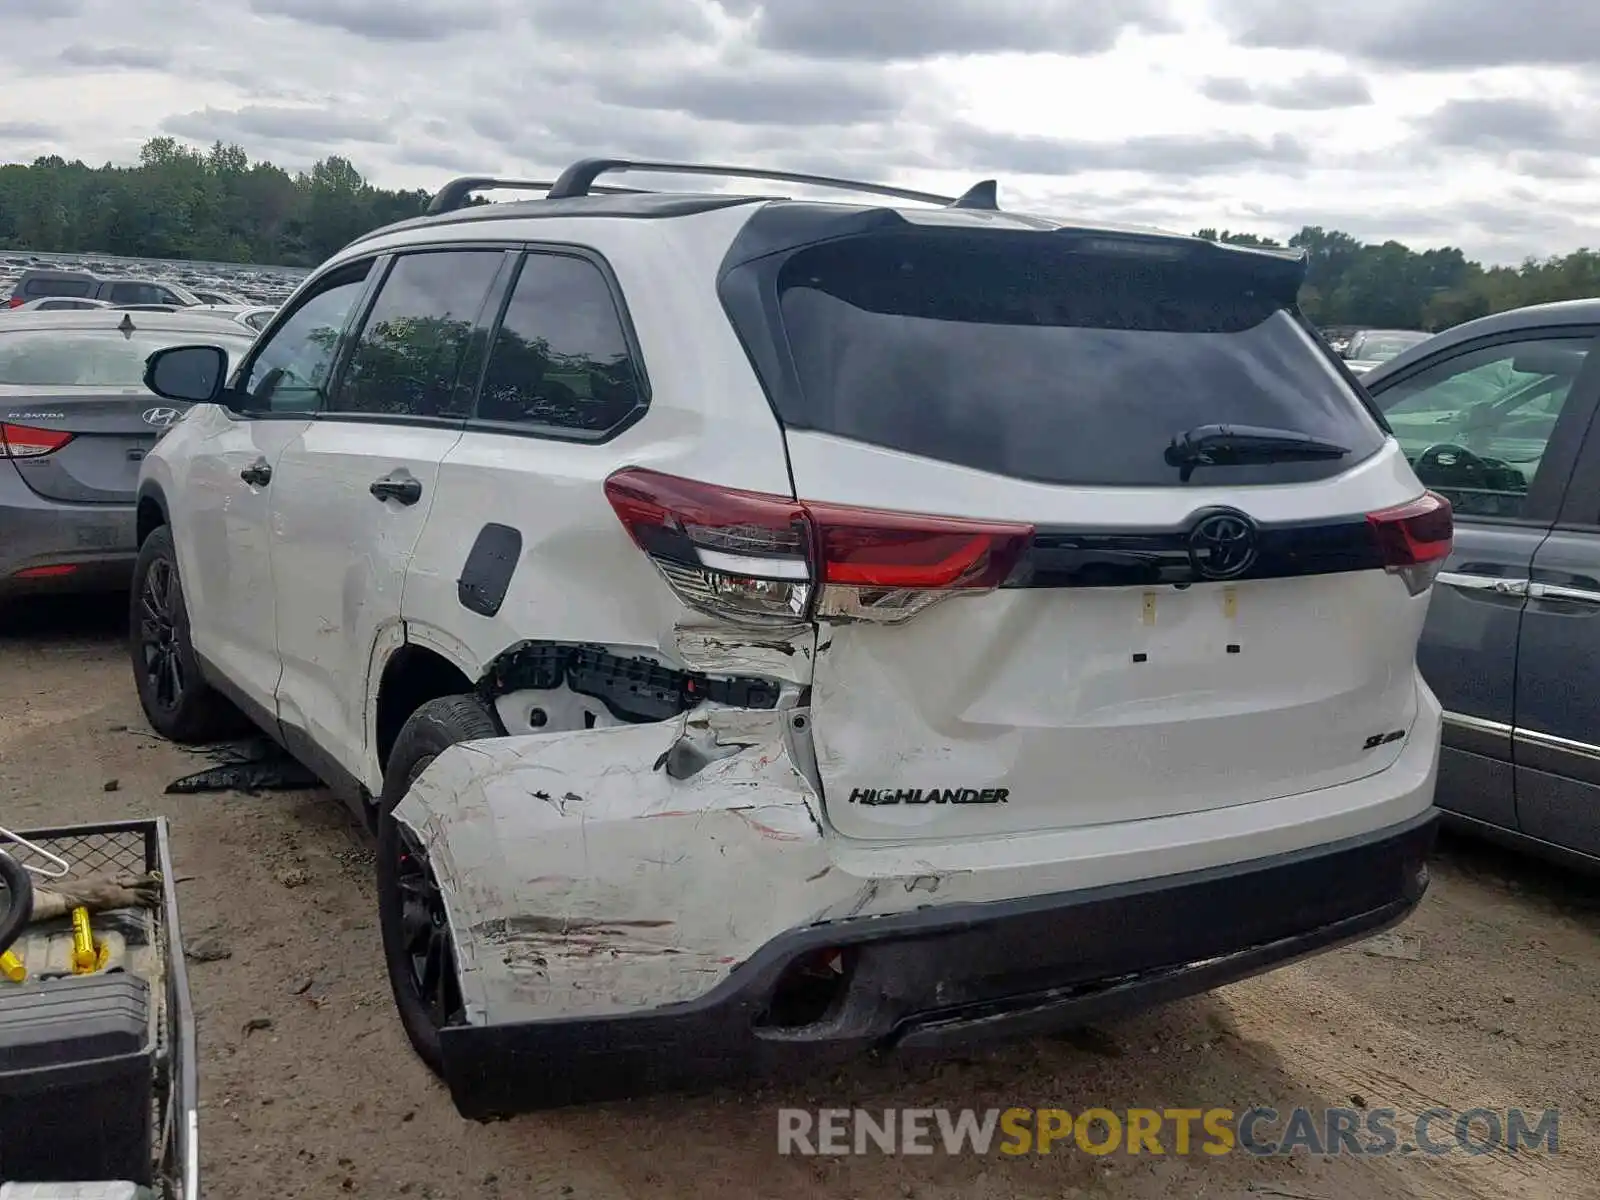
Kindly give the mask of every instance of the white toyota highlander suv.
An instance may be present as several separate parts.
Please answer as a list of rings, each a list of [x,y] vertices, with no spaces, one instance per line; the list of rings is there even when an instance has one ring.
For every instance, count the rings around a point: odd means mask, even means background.
[[[406,1032],[474,1117],[818,1065],[869,1048],[941,1048],[1070,1026],[1235,980],[1384,929],[1411,912],[1426,888],[1441,711],[1413,662],[1433,579],[1452,547],[1451,508],[1420,485],[1369,398],[1296,309],[1305,263],[1296,255],[998,210],[990,182],[955,200],[869,184],[678,164],[583,160],[551,185],[469,178],[447,185],[426,215],[362,236],[309,277],[237,364],[218,347],[182,346],[150,356],[148,386],[192,407],[144,461],[130,648],[139,693],[152,726],[178,741],[215,740],[241,712],[313,769],[376,829],[383,948]],[[856,191],[855,204],[594,187],[611,169],[776,179]],[[499,185],[549,189],[532,201],[470,206],[467,195]]]

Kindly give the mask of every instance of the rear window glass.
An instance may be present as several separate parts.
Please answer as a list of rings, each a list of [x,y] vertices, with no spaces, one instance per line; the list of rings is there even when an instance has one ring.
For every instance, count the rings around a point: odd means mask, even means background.
[[[26,281],[24,285],[24,294],[31,298],[50,296],[88,297],[95,286],[95,281],[91,279],[78,279],[58,277],[36,277]]]
[[[1385,435],[1316,341],[1246,265],[1227,269],[1133,256],[1077,253],[1046,235],[910,233],[840,239],[801,250],[788,259],[778,277],[781,316],[799,387],[771,389],[785,423],[1007,476],[1061,484],[1151,486],[1177,485],[1179,472],[1163,458],[1172,439],[1200,425],[1235,424],[1294,430],[1350,448],[1344,459],[1198,468],[1192,483],[1271,483],[1315,479],[1341,472],[1381,447]]]
[[[103,332],[40,330],[0,331],[0,385],[51,387],[141,387],[146,358],[156,350],[173,345],[199,343],[215,344],[227,350],[235,362],[247,349],[251,340],[187,331],[133,333],[130,339],[114,329]]]

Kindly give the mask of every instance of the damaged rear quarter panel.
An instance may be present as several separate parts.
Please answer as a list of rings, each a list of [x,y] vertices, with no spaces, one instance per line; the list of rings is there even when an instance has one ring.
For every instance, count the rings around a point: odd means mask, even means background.
[[[851,885],[831,872],[817,795],[791,762],[785,741],[789,710],[697,710],[666,722],[480,741],[453,746],[430,765],[395,811],[428,845],[457,937],[459,966],[470,1020],[495,1022],[631,1011],[692,998],[710,989],[760,946],[796,923],[796,914],[823,914]],[[707,764],[687,779],[675,779],[658,766],[681,738],[711,739],[732,753]]]

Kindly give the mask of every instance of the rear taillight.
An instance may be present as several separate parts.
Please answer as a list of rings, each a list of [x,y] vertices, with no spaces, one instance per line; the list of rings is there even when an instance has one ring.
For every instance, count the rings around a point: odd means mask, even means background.
[[[1413,502],[1367,514],[1367,519],[1376,541],[1384,569],[1403,578],[1411,595],[1416,596],[1430,587],[1451,552],[1453,543],[1453,515],[1449,500],[1430,491]]]
[[[729,620],[767,624],[790,623],[818,616],[892,623],[906,619],[944,597],[992,590],[1004,581],[1030,542],[1032,526],[873,510],[722,488],[635,467],[612,474],[605,483],[607,497],[628,532],[686,604]]]
[[[24,297],[18,296],[14,296],[8,299],[7,308],[17,308],[22,306],[26,301]]]
[[[32,458],[50,454],[70,442],[74,436],[69,433],[14,424],[0,424],[0,457],[21,458]]]

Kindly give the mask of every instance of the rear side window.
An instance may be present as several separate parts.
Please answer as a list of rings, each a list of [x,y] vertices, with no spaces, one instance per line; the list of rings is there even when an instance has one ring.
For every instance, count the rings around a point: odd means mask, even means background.
[[[108,298],[112,304],[165,304],[173,302],[169,299],[170,294],[163,289],[151,284],[134,282],[121,282],[110,285]]]
[[[328,405],[328,412],[383,416],[466,417],[466,391],[457,394],[456,380],[490,287],[505,258],[502,250],[421,251],[396,258],[364,322],[338,390]]]
[[[526,256],[491,349],[477,408],[478,419],[595,438],[605,436],[629,420],[644,405],[638,377],[617,304],[605,276],[592,261],[569,255],[536,253]]]
[[[1268,285],[1248,260],[1197,263],[1138,255],[1081,252],[1055,234],[917,232],[844,238],[801,249],[786,260],[776,280],[782,327],[795,372],[793,386],[768,384],[785,425],[810,429],[984,471],[1055,484],[1095,486],[1174,486],[1180,478],[1163,454],[1174,438],[1203,425],[1231,424],[1293,430],[1349,448],[1343,459],[1199,467],[1194,485],[1294,482],[1328,477],[1371,455],[1383,444],[1384,432],[1319,344],[1284,305],[1282,281]]]
[[[29,298],[38,298],[47,296],[88,297],[95,286],[93,279],[81,279],[45,276],[28,279],[25,284],[23,294]]]

